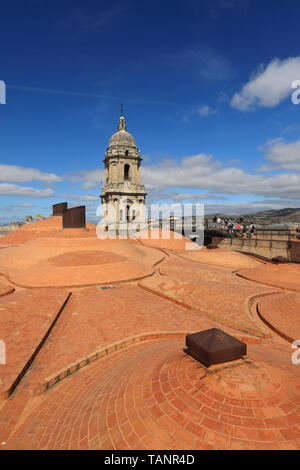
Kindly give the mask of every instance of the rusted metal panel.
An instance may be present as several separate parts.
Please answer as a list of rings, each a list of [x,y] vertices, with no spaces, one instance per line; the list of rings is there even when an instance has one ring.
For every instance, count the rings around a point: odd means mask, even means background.
[[[63,229],[72,228],[86,228],[86,210],[85,206],[76,206],[78,207],[71,208],[66,210],[63,214]]]

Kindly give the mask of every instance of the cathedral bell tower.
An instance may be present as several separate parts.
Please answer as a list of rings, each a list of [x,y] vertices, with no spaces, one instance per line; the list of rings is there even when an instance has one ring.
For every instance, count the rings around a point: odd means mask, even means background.
[[[105,168],[105,185],[102,187],[101,200],[103,206],[102,215],[102,226],[107,230],[116,230],[121,233],[127,231],[129,226],[136,231],[142,230],[146,228],[146,212],[145,204],[146,194],[145,187],[141,182],[140,172],[142,159],[133,136],[127,132],[126,122],[123,113],[123,109],[121,104],[121,115],[119,121],[118,130],[110,139],[104,160]]]

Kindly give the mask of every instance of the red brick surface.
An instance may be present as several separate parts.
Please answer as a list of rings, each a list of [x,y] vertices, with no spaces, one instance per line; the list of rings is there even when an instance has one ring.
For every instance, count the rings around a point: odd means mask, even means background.
[[[213,320],[220,322],[221,324],[233,327],[245,332],[260,336],[266,335],[266,330],[256,322],[252,318],[247,310],[247,300],[251,295],[259,293],[266,292],[267,288],[261,289],[258,287],[233,285],[228,283],[224,283],[187,280],[181,280],[164,276],[147,278],[140,282],[140,285],[169,298],[179,302],[183,305],[189,307]]]
[[[294,294],[270,296],[260,299],[258,303],[258,310],[263,320],[264,320],[279,334],[290,342],[300,339],[300,294],[292,293]]]
[[[64,315],[61,319],[51,338],[44,347],[39,357],[39,364],[43,365],[43,370],[41,370],[38,388],[43,385],[48,376],[66,368],[94,351],[105,347],[109,348],[113,344],[137,336],[150,333],[166,334],[170,332],[193,332],[213,327],[215,323],[188,310],[147,292],[134,285],[120,285],[114,289],[89,288],[78,292],[74,292],[64,311]],[[229,334],[241,334],[239,332],[227,327]]]
[[[0,367],[0,384],[3,391],[18,377],[14,391],[8,399],[0,401],[0,442],[3,449],[300,449],[300,366],[292,365],[292,346],[277,335],[277,331],[297,335],[299,294],[282,291],[288,288],[299,289],[299,267],[294,265],[263,265],[243,255],[215,250],[208,250],[200,256],[197,252],[176,254],[175,240],[150,248],[135,240],[98,240],[95,235],[95,229],[59,231],[55,233],[38,238],[19,247],[0,250],[0,273],[13,276],[34,286],[47,281],[51,289],[20,289],[12,295],[3,287],[5,296],[0,298],[0,339],[4,338],[8,346],[8,358],[13,355],[14,361]],[[247,343],[248,353],[245,359],[206,368],[183,352],[186,333],[212,328],[220,328]],[[58,284],[71,285],[75,278],[78,287],[91,283],[114,281],[116,288],[103,290],[98,287],[72,289],[72,296],[57,318],[69,290],[54,288]],[[270,328],[261,321],[256,311],[257,300],[259,309],[268,320]],[[136,283],[131,278],[141,271],[146,278]],[[31,223],[31,229],[37,237],[37,226]],[[2,275],[4,286],[11,287]],[[24,369],[31,357],[31,366]]]
[[[14,288],[9,286],[0,284],[0,297],[10,294],[13,292],[14,292]]]
[[[300,408],[299,379],[294,376],[294,371],[289,361],[280,348],[276,348],[268,359],[261,352],[262,346],[251,346],[248,359],[234,366],[225,366],[209,374],[194,360],[182,352],[183,340],[169,339],[141,344],[116,353],[82,370],[75,376],[69,378],[42,396],[7,441],[6,448],[23,449],[227,449],[249,448],[254,449],[300,449]]]
[[[6,364],[0,364],[0,399],[6,398],[13,390],[14,384],[24,369],[34,353],[40,344],[61,308],[67,297],[68,293],[64,291],[55,292],[52,290],[43,290],[27,292],[17,292],[11,295],[0,298],[0,339],[6,344]]]
[[[289,290],[300,291],[300,264],[292,264],[276,265],[268,264],[257,268],[245,271],[243,270],[237,273],[247,279],[269,285],[278,287]]]
[[[196,262],[203,263],[207,265],[217,265],[218,267],[222,267],[238,269],[242,269],[251,268],[255,267],[260,266],[260,262],[252,258],[237,252],[233,252],[228,250],[219,248],[211,250],[206,248],[207,247],[203,247],[198,251],[186,251],[179,255],[188,260]]]
[[[144,247],[136,241],[118,240],[99,240],[92,231],[88,231],[80,230],[65,230],[58,233],[39,238],[17,247],[6,250],[0,250],[0,273],[5,275],[15,285],[25,287],[65,287],[93,285],[110,282],[138,279],[152,274],[155,265],[165,258],[160,251]]]
[[[62,228],[62,217],[60,216],[50,217],[50,218],[25,225],[18,229],[13,231],[5,236],[1,237],[0,242],[0,246],[6,246],[8,245],[13,246],[22,244],[34,239],[49,235],[63,229]],[[87,227],[91,230],[95,230],[95,225],[87,222]]]

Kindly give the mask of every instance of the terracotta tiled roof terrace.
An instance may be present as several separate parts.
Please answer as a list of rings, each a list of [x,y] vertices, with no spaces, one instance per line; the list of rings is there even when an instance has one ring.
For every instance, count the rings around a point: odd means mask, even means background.
[[[142,240],[98,240],[94,230],[58,230],[15,247],[0,249],[0,271],[4,285],[0,291],[0,336],[7,344],[7,364],[0,364],[0,384],[3,392],[0,403],[0,443],[2,449],[286,449],[300,449],[300,366],[291,362],[292,351],[288,336],[291,331],[296,335],[298,326],[298,286],[299,266],[263,264],[244,255],[219,249],[187,252],[174,240],[157,241],[151,246]],[[247,356],[239,360],[207,368],[183,352],[186,334],[214,327],[220,328],[247,343]]]

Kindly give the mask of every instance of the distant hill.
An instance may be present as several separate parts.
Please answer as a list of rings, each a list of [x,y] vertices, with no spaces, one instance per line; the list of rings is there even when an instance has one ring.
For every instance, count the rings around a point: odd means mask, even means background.
[[[210,214],[205,217],[210,221],[215,217],[215,216],[235,220],[242,218],[247,222],[252,222],[258,226],[263,226],[271,224],[281,224],[279,223],[287,224],[300,224],[300,208],[283,208],[285,209],[271,210],[262,211],[255,213],[247,213],[239,215],[227,215],[219,213],[215,214]]]

